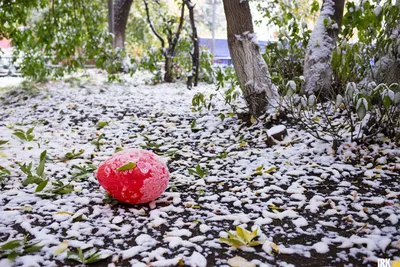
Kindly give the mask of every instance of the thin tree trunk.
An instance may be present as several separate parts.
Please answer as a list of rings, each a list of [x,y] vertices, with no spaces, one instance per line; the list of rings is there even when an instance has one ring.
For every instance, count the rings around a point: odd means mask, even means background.
[[[182,2],[180,18],[178,27],[175,33],[172,32],[172,30],[169,31],[167,39],[169,44],[168,46],[165,65],[165,70],[164,81],[167,82],[173,82],[174,78],[173,71],[173,60],[175,56],[176,48],[176,47],[179,41],[180,35],[182,31],[183,27],[184,17],[185,6],[184,2]]]
[[[223,0],[224,7],[227,24],[228,40],[229,48],[235,71],[250,111],[254,116],[259,116],[266,112],[268,105],[275,106],[278,101],[278,93],[276,87],[272,84],[266,64],[260,53],[260,49],[254,32],[251,12],[248,1],[236,0]]]
[[[125,34],[127,22],[129,14],[130,8],[133,2],[133,0],[115,0],[114,7],[114,27],[113,31],[115,36],[114,39],[114,47],[117,48],[124,48],[125,44]]]
[[[395,83],[400,84],[400,26],[395,27],[397,28],[391,29],[387,29],[387,38],[391,38],[393,41],[387,49],[387,54],[381,55],[377,55],[380,56],[366,76],[358,85],[368,89],[368,85],[370,82],[374,82],[377,84],[384,83],[388,85]],[[400,1],[398,1],[396,5],[400,6]]]
[[[164,80],[166,82],[173,82],[174,78],[173,67],[173,61],[175,54],[175,50],[177,45],[183,28],[185,4],[182,1],[182,5],[180,19],[178,27],[175,33],[173,33],[172,29],[167,29],[168,33],[167,39],[168,43],[168,48],[166,45],[164,38],[158,33],[151,20],[150,15],[148,4],[146,0],[143,0],[145,7],[147,21],[152,31],[156,37],[160,40],[162,49],[162,54],[165,60],[164,71],[165,69]]]
[[[332,78],[332,69],[331,62],[333,50],[341,27],[345,0],[324,0],[319,17],[318,18],[314,29],[310,37],[309,44],[308,42],[306,57],[304,65],[304,76],[305,80],[304,89],[305,93],[309,94],[318,93],[322,96],[327,96],[331,90]]]
[[[114,15],[113,0],[108,0],[108,19],[109,33],[113,33],[114,21]]]
[[[188,78],[188,87],[191,88],[192,86],[192,82],[194,76],[194,84],[195,88],[198,84],[199,76],[199,63],[200,65],[199,58],[199,44],[197,30],[194,17],[194,9],[195,5],[190,1],[192,0],[185,0],[185,3],[188,8],[189,12],[190,21],[192,32],[191,38],[193,43],[193,51],[191,52],[192,62],[192,69],[191,73]]]

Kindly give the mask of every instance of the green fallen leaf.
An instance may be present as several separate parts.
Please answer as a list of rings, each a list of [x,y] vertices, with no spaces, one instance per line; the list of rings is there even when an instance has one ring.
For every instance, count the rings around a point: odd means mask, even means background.
[[[236,229],[236,233],[231,232],[227,232],[228,236],[228,238],[221,238],[219,239],[220,241],[229,245],[235,248],[237,248],[241,246],[255,246],[262,245],[262,243],[258,241],[254,240],[258,235],[258,228],[251,232],[237,225]]]
[[[5,144],[9,142],[10,141],[4,140],[0,140],[0,146]]]
[[[40,192],[45,188],[48,183],[48,180],[45,180],[43,181],[36,187],[35,192]]]
[[[109,123],[108,122],[100,121],[99,121],[96,126],[97,126],[97,130],[100,130],[105,127],[109,125]]]
[[[11,250],[20,246],[21,246],[21,244],[22,240],[14,240],[10,241],[4,244],[0,247],[1,250]]]
[[[137,164],[133,162],[129,162],[125,164],[116,169],[118,171],[122,171],[131,170],[137,167]]]

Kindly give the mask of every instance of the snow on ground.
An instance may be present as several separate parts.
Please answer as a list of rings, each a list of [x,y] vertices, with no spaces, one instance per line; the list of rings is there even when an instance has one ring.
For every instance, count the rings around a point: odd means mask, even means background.
[[[16,77],[7,76],[3,77],[0,77],[0,92],[2,88],[8,87],[19,86],[22,82],[24,79],[20,77]]]
[[[122,84],[106,84],[101,74],[80,82],[50,82],[38,96],[21,97],[22,92],[15,93],[3,92],[0,96],[0,140],[8,140],[0,148],[0,166],[11,171],[11,178],[3,184],[0,194],[0,244],[28,235],[29,240],[39,241],[44,247],[38,252],[17,257],[14,266],[69,266],[77,263],[67,259],[67,251],[97,247],[105,256],[113,254],[95,266],[229,266],[227,261],[237,256],[253,263],[248,266],[285,266],[289,264],[314,266],[375,264],[378,258],[400,259],[399,205],[400,187],[399,179],[400,161],[398,147],[387,141],[378,145],[358,148],[351,144],[342,145],[341,155],[334,155],[329,145],[321,142],[293,126],[287,125],[292,140],[302,140],[267,148],[267,129],[260,127],[246,127],[235,117],[229,117],[223,121],[215,114],[227,111],[221,100],[211,112],[192,113],[191,98],[196,92],[210,92],[215,88],[211,85],[202,85],[191,92],[181,83],[152,86],[144,85],[139,76]],[[141,147],[153,150],[167,162],[171,175],[169,187],[161,197],[152,203],[143,205],[126,205],[107,199],[93,174],[77,176],[75,166],[98,165],[118,150]],[[45,150],[48,156],[45,172],[53,185],[48,184],[43,192],[54,189],[54,182],[71,183],[73,192],[44,197],[34,193],[36,185],[22,186],[25,177],[18,164],[33,162],[34,169],[38,164],[40,153]],[[234,230],[236,225],[249,230],[259,227],[259,239],[264,246],[232,248],[218,240],[229,230]],[[23,141],[12,134],[17,129],[26,130],[33,126],[34,141]],[[199,178],[188,171],[198,165],[209,173]],[[84,153],[76,159],[66,160],[65,153],[83,149]],[[2,258],[0,266],[13,266],[12,261]],[[99,121],[110,123],[100,130],[95,127]],[[199,130],[192,130],[190,126],[196,117]],[[98,150],[95,142],[102,133],[104,137]],[[270,249],[275,244],[279,251]]]

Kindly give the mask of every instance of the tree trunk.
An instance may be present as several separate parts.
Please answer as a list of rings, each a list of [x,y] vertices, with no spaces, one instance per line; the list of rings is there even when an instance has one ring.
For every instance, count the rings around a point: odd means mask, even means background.
[[[115,36],[114,39],[114,47],[117,48],[124,48],[125,44],[125,34],[127,22],[131,5],[132,5],[133,0],[115,0],[114,7],[114,27],[113,31]]]
[[[395,83],[400,84],[400,25],[395,28],[388,31],[387,38],[392,38],[393,42],[388,48],[388,53],[380,57],[375,63],[371,70],[366,76],[359,84],[362,87],[367,88],[370,82],[374,82],[377,84],[384,83],[388,85]]]
[[[224,7],[227,24],[228,42],[230,53],[237,77],[241,87],[250,112],[255,116],[259,116],[266,112],[268,105],[275,106],[278,101],[278,93],[276,87],[272,84],[266,64],[260,53],[260,49],[254,32],[251,12],[248,1],[236,0],[223,0]]]
[[[185,3],[188,8],[189,12],[190,21],[192,32],[191,38],[193,43],[193,51],[191,52],[192,62],[192,69],[191,73],[188,78],[188,88],[192,87],[193,76],[194,78],[194,84],[195,88],[198,84],[199,76],[199,44],[197,30],[194,17],[194,7],[195,5],[190,1],[192,0],[185,0]]]
[[[171,28],[168,28],[167,31],[168,32],[167,37],[168,47],[166,47],[166,43],[163,37],[158,33],[151,20],[150,15],[149,7],[147,1],[148,0],[143,0],[144,6],[145,6],[146,16],[147,21],[152,31],[156,37],[160,40],[162,49],[163,50],[162,54],[165,60],[164,71],[165,69],[164,80],[166,82],[173,82],[174,78],[173,67],[173,62],[175,55],[175,50],[179,40],[183,27],[185,6],[184,2],[182,2],[180,19],[178,27],[175,33],[173,32]]]
[[[168,53],[165,57],[165,63],[164,68],[165,72],[164,77],[164,81],[170,83],[174,81],[173,68],[173,57],[169,54]]]
[[[304,65],[304,79],[305,77],[304,91],[308,94],[319,93],[323,96],[327,96],[330,92],[332,80],[332,69],[331,62],[333,50],[341,27],[345,0],[324,0],[319,17],[318,18],[314,29],[310,37],[309,44],[308,42],[306,57]]]
[[[113,0],[108,0],[108,19],[109,33],[113,33],[114,21],[114,15]]]
[[[183,28],[184,18],[185,5],[183,1],[182,2],[181,11],[178,28],[177,29],[175,33],[173,33],[171,29],[168,32],[167,41],[168,39],[168,46],[165,58],[165,70],[164,81],[169,83],[174,81],[173,67],[173,63],[176,51],[175,51]]]

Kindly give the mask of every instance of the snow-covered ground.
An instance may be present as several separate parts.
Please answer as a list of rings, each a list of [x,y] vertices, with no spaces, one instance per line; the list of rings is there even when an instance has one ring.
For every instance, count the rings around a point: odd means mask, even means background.
[[[216,114],[227,111],[221,100],[211,112],[192,113],[191,100],[195,92],[213,92],[213,85],[202,85],[191,92],[181,83],[152,86],[144,85],[141,73],[123,84],[108,84],[104,82],[104,75],[98,74],[88,80],[64,82],[52,82],[41,88],[40,95],[26,97],[22,91],[2,92],[0,96],[0,140],[9,141],[0,146],[0,166],[11,171],[11,178],[3,184],[0,194],[0,245],[28,234],[28,240],[38,241],[44,246],[40,251],[19,256],[14,263],[4,258],[0,260],[0,266],[69,266],[77,263],[66,259],[68,251],[97,247],[106,258],[95,266],[229,266],[227,261],[238,255],[251,263],[247,266],[354,266],[375,265],[379,257],[400,260],[400,179],[400,157],[398,147],[387,141],[369,146],[343,145],[338,155],[334,155],[330,146],[317,140],[294,126],[288,126],[290,138],[280,145],[270,147],[266,145],[268,129],[256,126],[246,127],[235,117],[227,117],[223,122]],[[77,166],[98,165],[119,150],[140,147],[155,151],[167,162],[171,175],[169,187],[159,199],[146,205],[126,205],[107,199],[93,173],[76,178]],[[40,154],[45,149],[48,157],[45,172],[50,181],[41,194],[34,193],[36,185],[22,186],[25,177],[18,164],[33,162],[33,170],[38,165]],[[258,228],[260,246],[232,248],[218,240],[238,225],[248,230]],[[56,180],[71,185],[72,192],[51,196],[42,194],[54,188]],[[22,141],[12,133],[17,129],[27,130],[33,126],[33,141]],[[209,170],[202,178],[188,172],[199,165],[202,170]],[[76,159],[65,160],[66,153],[81,150],[85,152]],[[95,142],[102,133],[104,137],[98,150]],[[100,130],[96,126],[99,121],[110,123]],[[200,129],[193,130],[190,126],[195,118]]]
[[[13,77],[8,76],[4,77],[0,77],[0,92],[2,88],[17,86],[21,84],[24,79],[20,77]]]

